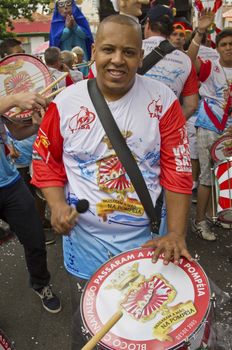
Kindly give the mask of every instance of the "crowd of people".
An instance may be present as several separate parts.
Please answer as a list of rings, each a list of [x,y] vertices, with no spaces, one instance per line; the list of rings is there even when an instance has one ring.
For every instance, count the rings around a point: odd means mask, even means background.
[[[192,257],[186,245],[186,236],[192,200],[197,202],[196,217],[192,222],[192,231],[204,240],[215,241],[217,237],[211,226],[221,223],[213,221],[212,204],[211,147],[218,138],[226,132],[231,134],[232,54],[232,28],[226,28],[216,35],[216,49],[206,47],[207,29],[214,23],[214,13],[209,9],[201,13],[196,30],[190,35],[185,21],[176,19],[171,8],[152,2],[141,27],[138,18],[142,13],[142,1],[128,0],[113,0],[114,9],[120,13],[105,18],[99,25],[94,42],[88,22],[73,0],[57,0],[51,24],[50,47],[45,51],[44,61],[53,79],[57,79],[67,72],[56,88],[64,88],[53,101],[49,101],[36,92],[21,93],[0,97],[0,217],[10,228],[0,230],[0,240],[13,231],[23,246],[31,286],[47,311],[54,313],[61,311],[61,302],[51,289],[46,257],[46,243],[52,242],[46,236],[47,228],[63,236],[64,265],[69,275],[73,308],[73,327],[72,350],[80,350],[86,341],[81,331],[80,299],[84,286],[97,269],[111,257],[128,250],[142,246],[154,248],[154,264],[162,252],[165,265],[172,260],[177,266],[182,256],[191,261]],[[155,230],[151,228],[149,215],[142,209],[135,215],[133,210],[144,206],[101,123],[94,102],[89,94],[89,79],[96,79],[96,90],[100,93],[133,155],[145,182],[154,208],[160,200],[160,226]],[[31,121],[26,124],[16,124],[3,115],[13,107],[33,111]],[[21,43],[15,39],[6,39],[0,46],[0,57],[24,52]],[[145,67],[145,58],[151,58],[155,48],[163,54],[152,65]],[[89,208],[83,214],[78,214],[76,208],[79,201],[84,198],[89,202]],[[210,59],[205,60],[204,52],[211,53]],[[49,207],[50,221],[45,216]],[[38,197],[38,190],[42,195],[42,199]]]

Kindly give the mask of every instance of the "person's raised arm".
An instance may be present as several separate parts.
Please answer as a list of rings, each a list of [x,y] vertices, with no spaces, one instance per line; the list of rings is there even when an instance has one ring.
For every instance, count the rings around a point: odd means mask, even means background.
[[[205,10],[200,13],[198,20],[198,27],[196,31],[196,33],[192,40],[187,52],[188,56],[190,57],[196,68],[197,72],[198,74],[201,66],[201,62],[198,56],[199,49],[202,42],[203,37],[206,32],[207,28],[211,26],[213,24],[215,13],[210,10]]]
[[[198,101],[199,99],[198,94],[192,94],[194,95],[184,96],[182,98],[182,110],[184,115],[186,119],[186,120],[190,118],[194,113],[196,110],[198,106]]]

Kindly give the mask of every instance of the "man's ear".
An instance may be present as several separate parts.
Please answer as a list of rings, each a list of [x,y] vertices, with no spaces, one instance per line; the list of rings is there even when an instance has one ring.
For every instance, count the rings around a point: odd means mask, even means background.
[[[91,47],[91,61],[95,61],[95,53],[96,49],[95,48],[95,44],[93,43]]]
[[[141,52],[139,66],[139,68],[141,68],[143,63],[144,54],[144,50],[142,48]]]

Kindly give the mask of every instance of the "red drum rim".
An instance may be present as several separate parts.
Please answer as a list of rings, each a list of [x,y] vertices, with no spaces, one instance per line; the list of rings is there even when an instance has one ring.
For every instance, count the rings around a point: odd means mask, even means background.
[[[17,58],[19,61],[20,59],[24,61],[32,64],[40,71],[41,77],[40,79],[39,71],[31,82],[31,86],[26,89],[22,89],[20,92],[36,91],[37,88],[35,86],[39,81],[44,80],[43,88],[44,88],[53,82],[52,78],[48,68],[40,59],[32,55],[23,53],[18,54],[14,54],[7,56],[0,60],[0,78],[3,80],[0,80],[0,86],[1,96],[5,96],[15,92],[13,88],[11,93],[7,93],[3,83],[4,79],[10,79],[10,74],[5,73],[1,73],[1,69],[5,66],[12,63],[17,62]],[[11,118],[11,114],[12,114],[16,111],[12,109],[12,110],[3,114],[8,118],[14,121],[25,121],[31,119],[31,111],[24,111],[15,117]],[[2,95],[3,91],[6,94]],[[25,74],[29,72],[24,72]],[[48,93],[52,92],[50,90]],[[29,84],[29,79],[28,82]]]
[[[159,350],[176,349],[185,344],[185,340],[197,334],[209,312],[210,302],[210,289],[207,276],[199,264],[195,261],[190,262],[183,257],[178,267],[171,262],[166,267],[163,263],[163,257],[160,256],[157,263],[153,264],[151,260],[154,250],[147,248],[140,248],[119,254],[101,266],[94,274],[88,282],[84,290],[81,300],[81,312],[83,323],[91,335],[96,334],[121,305],[124,315],[99,343],[104,349]],[[134,285],[120,289],[116,276],[125,276],[125,273],[129,273],[133,276],[132,283],[143,276],[146,278]],[[136,319],[138,312],[138,305],[145,301],[140,315],[143,322]],[[140,290],[145,289],[148,294],[143,295]],[[138,264],[137,278],[134,265]],[[146,322],[149,329],[144,332]],[[139,331],[135,332],[139,322]],[[125,325],[131,329],[125,331]],[[146,332],[153,336],[147,336]],[[152,287],[152,298],[150,293]],[[126,333],[130,333],[129,338]]]
[[[232,136],[226,135],[225,136],[221,136],[218,140],[215,141],[211,148],[210,153],[212,158],[215,162],[219,162],[226,158],[227,159],[231,157],[229,157],[223,156],[223,159],[219,158],[217,154],[217,153],[219,146],[219,145],[228,140],[231,140],[232,142]]]

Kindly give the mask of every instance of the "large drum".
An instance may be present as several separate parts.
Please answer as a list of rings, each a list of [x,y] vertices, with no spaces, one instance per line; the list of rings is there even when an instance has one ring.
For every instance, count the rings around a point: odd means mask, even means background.
[[[179,349],[197,349],[201,346],[207,346],[211,341],[211,312],[210,289],[207,277],[203,270],[197,262],[190,262],[183,258],[178,266],[170,262],[167,266],[163,264],[163,258],[159,258],[157,263],[152,263],[153,249],[135,249],[121,254],[111,259],[99,269],[89,281],[84,291],[81,302],[81,309],[83,322],[90,336],[95,335],[117,310],[121,309],[123,313],[122,317],[104,337],[99,344],[100,349],[156,350]]]
[[[47,86],[52,83],[52,78],[48,69],[44,63],[39,59],[33,56],[26,54],[14,54],[16,55],[11,55],[4,58],[0,61],[0,96],[9,95],[24,92],[35,91],[39,92]],[[14,117],[14,121],[21,121],[31,119],[31,111],[24,111]],[[4,114],[9,117],[17,112],[17,107]]]
[[[216,201],[216,217],[221,221],[227,223],[232,223],[232,158],[217,163],[214,167],[215,191]]]

